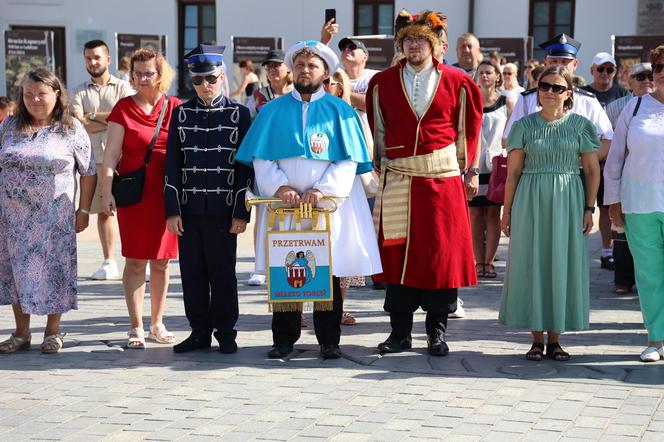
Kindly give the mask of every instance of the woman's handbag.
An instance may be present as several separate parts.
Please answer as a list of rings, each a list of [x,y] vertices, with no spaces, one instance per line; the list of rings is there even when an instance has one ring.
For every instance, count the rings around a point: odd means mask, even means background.
[[[492,171],[490,177],[486,198],[490,201],[501,204],[503,204],[505,191],[505,187],[507,176],[507,157],[501,154],[492,158]]]
[[[152,139],[145,155],[143,165],[135,171],[120,175],[116,170],[114,174],[112,185],[112,193],[114,197],[116,207],[123,207],[132,205],[141,201],[145,181],[146,169],[151,157],[152,151],[156,142],[168,104],[168,97],[165,97]]]

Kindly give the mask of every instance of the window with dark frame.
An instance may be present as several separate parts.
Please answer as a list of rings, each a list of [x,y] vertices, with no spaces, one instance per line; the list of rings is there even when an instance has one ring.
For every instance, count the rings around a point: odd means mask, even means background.
[[[393,32],[394,16],[394,0],[355,0],[354,5],[354,35],[373,35],[380,34],[391,35]]]
[[[529,19],[529,35],[533,36],[534,44],[533,56],[542,61],[544,57],[544,51],[539,48],[539,44],[549,40],[562,32],[574,37],[575,0],[530,0]]]
[[[178,9],[178,53],[180,58],[178,62],[178,96],[185,98],[192,97],[195,93],[188,74],[187,68],[182,59],[184,55],[196,47],[199,43],[206,43],[211,44],[216,43],[216,21],[215,0],[179,0]]]

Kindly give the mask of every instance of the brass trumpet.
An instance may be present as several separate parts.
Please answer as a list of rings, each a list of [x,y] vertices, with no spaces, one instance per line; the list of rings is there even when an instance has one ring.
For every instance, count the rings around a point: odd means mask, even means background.
[[[249,211],[252,206],[260,204],[268,204],[270,209],[274,209],[271,204],[282,203],[281,198],[271,197],[263,197],[255,195],[254,193],[247,189],[245,195],[245,206]],[[337,210],[338,205],[336,200],[348,199],[350,197],[330,196],[324,196],[320,201],[328,201],[333,204],[333,208],[329,209],[323,208],[317,208],[321,211],[333,212]],[[295,210],[302,211],[304,207],[306,212],[312,212],[311,204],[306,204],[300,203],[300,208],[296,208],[280,207],[289,210]],[[305,208],[304,206],[310,206]]]

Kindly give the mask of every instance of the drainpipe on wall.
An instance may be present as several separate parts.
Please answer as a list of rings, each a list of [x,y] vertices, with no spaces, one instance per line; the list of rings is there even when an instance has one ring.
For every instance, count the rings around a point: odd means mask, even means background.
[[[469,0],[468,21],[468,27],[467,25],[468,32],[474,33],[474,29],[475,7],[475,0]]]

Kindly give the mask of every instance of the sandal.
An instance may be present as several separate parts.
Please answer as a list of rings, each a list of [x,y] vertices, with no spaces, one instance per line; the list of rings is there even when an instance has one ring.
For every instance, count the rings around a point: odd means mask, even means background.
[[[65,335],[64,333],[58,333],[45,337],[41,345],[41,352],[44,354],[51,354],[58,353],[62,349],[64,344],[63,339]]]
[[[150,331],[147,339],[155,342],[161,344],[171,344],[175,342],[175,338],[174,334],[168,331],[163,323],[155,324],[150,326]]]
[[[485,269],[485,264],[481,263],[476,263],[476,269],[477,277],[480,278],[484,277],[486,276]]]
[[[353,315],[347,312],[343,312],[342,317],[341,324],[347,326],[351,326],[356,324],[357,322]]]
[[[627,285],[622,285],[616,284],[613,289],[614,293],[615,293],[619,295],[625,295],[631,293],[631,286]]]
[[[484,275],[485,278],[489,278],[492,279],[497,277],[497,272],[496,274],[495,268],[493,264],[486,264],[484,268],[489,270],[485,270]]]
[[[145,349],[145,342],[144,331],[141,327],[131,328],[128,334],[129,338],[127,344],[128,349]]]
[[[6,340],[0,343],[0,353],[4,353],[8,354],[22,350],[26,350],[30,349],[31,343],[31,335],[25,338],[18,337],[12,333],[10,337]]]
[[[542,361],[544,357],[544,343],[538,343],[534,342],[532,345],[530,350],[525,355],[527,360],[534,361]]]
[[[550,359],[557,361],[563,362],[564,361],[568,361],[571,357],[569,353],[565,352],[557,341],[553,343],[548,343],[546,347],[546,356]]]

